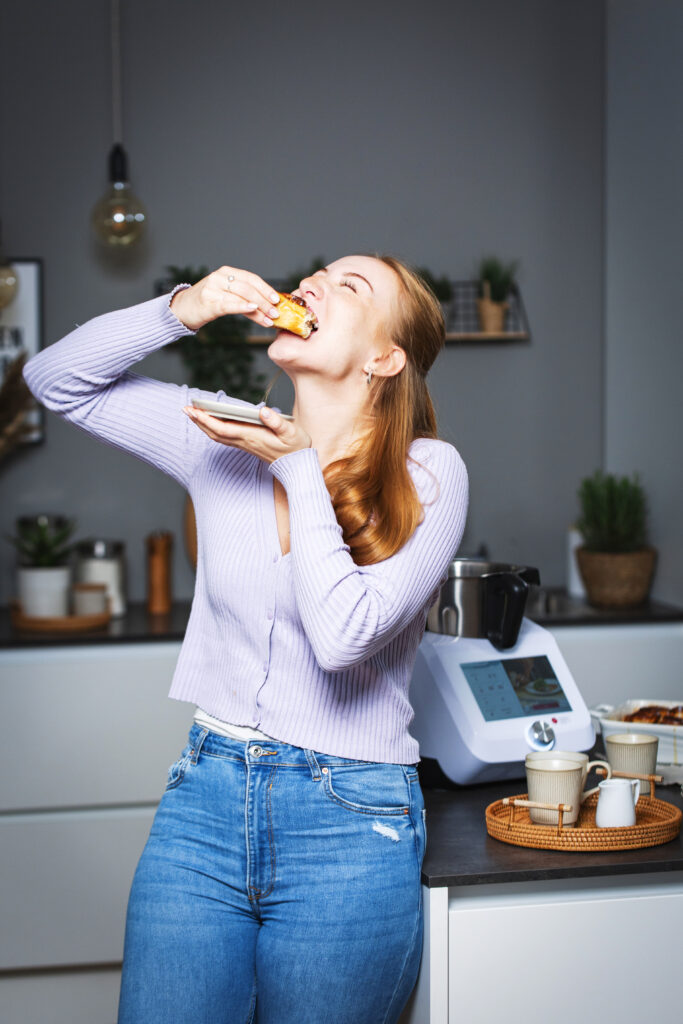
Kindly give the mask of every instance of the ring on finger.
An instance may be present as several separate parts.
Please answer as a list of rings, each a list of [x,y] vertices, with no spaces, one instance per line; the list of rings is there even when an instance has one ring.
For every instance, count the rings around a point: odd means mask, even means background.
[[[231,290],[231,285],[232,283],[235,279],[235,275],[229,275],[228,279],[227,290]]]

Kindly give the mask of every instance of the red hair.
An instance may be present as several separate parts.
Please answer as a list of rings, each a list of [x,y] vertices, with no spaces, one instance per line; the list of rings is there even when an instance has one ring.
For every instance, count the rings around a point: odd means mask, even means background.
[[[371,405],[372,425],[354,446],[352,453],[325,467],[324,476],[345,541],[349,546],[356,564],[365,565],[381,561],[396,553],[411,536],[422,518],[423,510],[407,466],[411,441],[421,437],[436,438],[436,417],[426,382],[426,375],[445,343],[445,324],[440,304],[424,280],[407,264],[390,255],[373,255],[396,273],[399,284],[399,301],[387,329],[390,339],[406,352],[405,367],[397,375],[375,378],[372,383]]]

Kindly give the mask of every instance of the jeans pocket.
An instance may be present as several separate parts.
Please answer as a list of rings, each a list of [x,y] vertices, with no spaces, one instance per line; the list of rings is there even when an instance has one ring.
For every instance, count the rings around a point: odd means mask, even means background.
[[[168,769],[165,791],[173,789],[180,785],[185,777],[185,773],[190,761],[193,751],[191,744],[187,744],[180,756]]]
[[[404,765],[383,764],[326,766],[323,770],[323,787],[326,794],[331,800],[339,805],[355,812],[377,815],[401,815],[408,814],[410,810],[410,789]]]

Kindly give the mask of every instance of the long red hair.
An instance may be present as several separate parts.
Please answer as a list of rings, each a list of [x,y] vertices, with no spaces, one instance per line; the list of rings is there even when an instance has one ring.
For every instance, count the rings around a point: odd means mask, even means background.
[[[396,553],[412,535],[423,516],[423,510],[407,466],[411,441],[421,437],[437,437],[436,415],[426,382],[426,375],[445,342],[445,325],[441,306],[429,287],[414,269],[392,255],[372,255],[394,271],[399,281],[399,301],[392,320],[386,327],[391,340],[406,352],[405,367],[395,376],[374,378],[370,386],[372,425],[355,445],[351,454],[328,465],[323,472],[345,542],[349,545],[355,564],[366,565],[381,561]]]

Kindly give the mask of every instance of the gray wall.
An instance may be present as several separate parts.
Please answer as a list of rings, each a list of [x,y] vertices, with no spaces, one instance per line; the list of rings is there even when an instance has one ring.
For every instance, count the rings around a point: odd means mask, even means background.
[[[447,348],[430,377],[443,436],[458,446],[471,472],[471,512],[463,551],[486,541],[494,557],[537,564],[546,583],[564,582],[566,529],[575,515],[577,481],[601,462],[602,448],[603,155],[603,3],[582,0],[569,5],[536,0],[347,5],[305,3],[245,5],[179,0],[123,2],[124,137],[131,159],[131,182],[149,210],[149,238],[130,263],[114,264],[98,254],[88,231],[89,210],[105,185],[105,160],[111,140],[107,2],[63,0],[58,5],[27,0],[6,6],[0,38],[0,95],[13,98],[1,106],[0,206],[9,253],[45,259],[45,345],[95,314],[145,300],[166,263],[234,263],[275,278],[321,253],[329,260],[354,250],[383,249],[457,278],[470,276],[477,260],[487,252],[521,260],[520,283],[534,335],[530,345]],[[95,533],[127,540],[132,598],[144,597],[143,538],[153,528],[173,529],[179,539],[175,568],[176,596],[190,596],[194,581],[179,541],[184,492],[158,472],[88,438],[48,413],[46,443],[0,468],[0,531],[7,532],[17,515],[47,509],[77,515],[80,537]],[[138,365],[138,372],[180,382],[184,373],[175,356],[158,353]],[[0,543],[0,603],[13,591],[13,549]],[[303,48],[302,62],[286,56]]]
[[[683,249],[683,138],[681,101],[683,96],[683,4],[673,0],[610,0],[607,67],[606,342],[606,465],[611,471],[628,474],[639,471],[649,496],[651,539],[661,554],[653,593],[662,599],[683,604],[683,546],[680,533],[683,520],[683,478],[681,454],[683,431],[683,330],[681,324]]]

